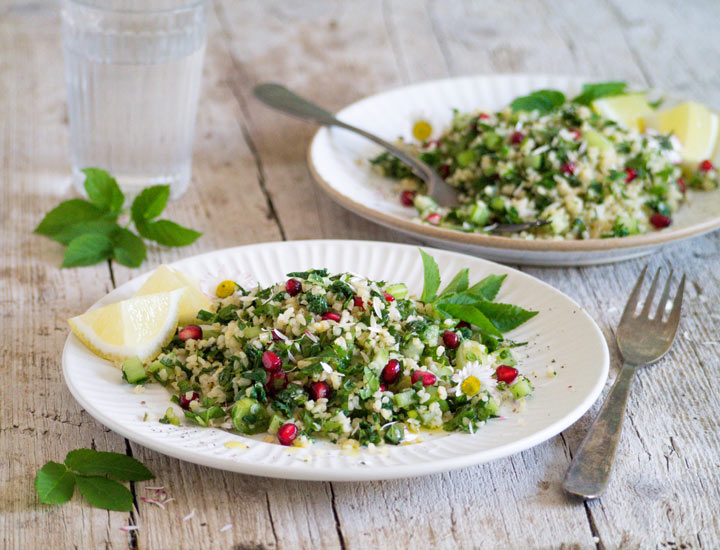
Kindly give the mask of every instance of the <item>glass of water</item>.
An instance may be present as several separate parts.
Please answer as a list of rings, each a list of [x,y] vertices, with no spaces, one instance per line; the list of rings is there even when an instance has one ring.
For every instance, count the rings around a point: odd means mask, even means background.
[[[193,138],[206,38],[206,0],[63,0],[62,22],[71,140],[73,181],[82,192],[83,168],[96,167],[109,171],[117,180],[123,191],[131,198],[149,185],[166,184],[170,186],[172,199],[186,191],[190,181]]]

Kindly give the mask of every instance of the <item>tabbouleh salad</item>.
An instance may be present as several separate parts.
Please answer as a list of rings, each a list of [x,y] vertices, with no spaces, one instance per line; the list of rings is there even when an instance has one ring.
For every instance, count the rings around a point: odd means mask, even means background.
[[[494,301],[506,276],[490,275],[471,286],[467,269],[461,270],[441,292],[438,267],[433,258],[421,250],[425,276],[422,298],[412,299],[405,284],[370,280],[351,273],[330,274],[325,268],[287,274],[289,279],[268,287],[246,290],[232,281],[223,281],[217,288],[218,299],[208,311],[200,310],[196,324],[183,327],[155,360],[145,367],[135,358],[123,363],[123,377],[132,384],[143,384],[151,379],[166,385],[190,422],[253,434],[270,432],[281,445],[307,445],[317,437],[348,446],[408,443],[424,428],[473,433],[498,414],[503,401],[523,400],[534,392],[530,380],[521,374],[512,349],[519,344],[502,336],[534,316],[537,312]],[[179,425],[179,418],[170,407],[160,422]]]
[[[388,153],[383,153],[370,161],[381,175],[398,180],[402,204],[415,207],[422,222],[466,232],[483,232],[488,225],[496,223],[517,223],[539,219],[550,221],[548,225],[514,235],[525,238],[576,239],[623,237],[666,227],[672,223],[672,215],[686,199],[686,188],[708,190],[718,188],[718,172],[709,160],[681,169],[681,144],[672,134],[664,135],[651,131],[641,132],[600,115],[591,108],[592,101],[605,95],[624,93],[625,83],[605,83],[585,86],[582,94],[570,101],[560,91],[542,90],[517,99],[506,108],[497,112],[454,113],[450,127],[436,139],[431,138],[432,127],[425,121],[416,122],[413,133],[419,141],[404,144],[411,152],[430,165],[450,184],[460,190],[460,207],[443,208],[423,193],[423,184],[406,165]]]

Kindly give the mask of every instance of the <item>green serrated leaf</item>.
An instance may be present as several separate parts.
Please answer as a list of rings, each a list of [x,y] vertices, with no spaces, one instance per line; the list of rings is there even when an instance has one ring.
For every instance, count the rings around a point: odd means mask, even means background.
[[[483,332],[495,336],[501,336],[501,334],[491,321],[486,317],[484,313],[472,305],[452,304],[438,304],[437,309],[456,319],[465,321],[475,326]]]
[[[169,197],[170,189],[169,185],[159,185],[145,188],[134,200],[131,207],[131,216],[139,231],[139,225],[140,225],[159,216],[165,208]]]
[[[48,462],[39,470],[35,479],[35,485],[36,491],[41,502],[49,504],[61,504],[70,500],[73,494],[75,485],[75,475],[67,469],[65,465],[54,462]]]
[[[136,224],[139,233],[144,237],[166,246],[185,246],[191,244],[203,234],[196,231],[182,226],[169,220],[157,220],[159,221]]]
[[[440,294],[441,297],[448,295],[465,291],[468,287],[469,283],[469,268],[462,268]]]
[[[72,199],[61,203],[47,214],[34,231],[38,233],[52,238],[66,230],[69,225],[74,224],[98,220],[104,217],[104,212],[89,202],[81,199]]]
[[[108,259],[112,256],[113,244],[111,240],[108,236],[98,233],[91,233],[77,236],[70,242],[66,250],[62,265],[62,267],[75,267],[92,265],[104,260]]]
[[[470,294],[467,292],[463,292],[459,293],[443,296],[437,300],[437,304],[451,304],[472,305],[480,301],[484,300],[484,298]]]
[[[146,246],[142,239],[127,229],[123,228],[119,228],[112,236],[113,245],[113,258],[119,263],[128,267],[140,267],[146,256]]]
[[[124,454],[98,451],[91,449],[79,449],[68,452],[64,463],[72,470],[81,474],[88,475],[102,474],[122,481],[140,481],[153,479],[154,475],[141,463],[137,460]]]
[[[438,289],[440,285],[440,278],[439,269],[437,264],[433,257],[428,254],[421,249],[419,249],[422,259],[424,271],[424,281],[423,292],[421,298],[422,301],[427,302],[431,301],[436,297]]]
[[[502,285],[504,280],[507,276],[506,274],[500,275],[495,275],[493,274],[486,277],[468,289],[465,293],[475,296],[477,296],[489,301],[493,301],[497,295]]]
[[[491,302],[480,302],[475,307],[482,312],[499,331],[503,333],[511,330],[521,325],[531,318],[537,315],[538,311],[529,311],[517,305]]]
[[[89,233],[99,233],[111,237],[120,227],[116,222],[105,219],[96,220],[76,223],[69,225],[51,238],[56,241],[61,243],[67,245],[78,236]]]
[[[572,100],[575,103],[586,105],[590,105],[595,100],[599,98],[621,95],[627,92],[627,83],[620,81],[612,81],[610,82],[584,84],[580,94]]]
[[[124,201],[124,195],[120,189],[116,181],[107,171],[97,168],[86,168],[81,171],[87,176],[84,182],[84,187],[91,202],[101,210],[115,213],[119,213],[122,208]]]
[[[101,476],[76,476],[77,480],[77,485],[80,492],[90,504],[96,507],[108,510],[119,511],[131,511],[133,504],[133,500],[131,492],[124,486],[117,482]]]
[[[537,110],[541,114],[545,114],[549,113],[563,105],[566,99],[564,94],[556,90],[551,90],[545,89],[533,92],[529,95],[516,98],[510,105],[513,111],[533,111]]]

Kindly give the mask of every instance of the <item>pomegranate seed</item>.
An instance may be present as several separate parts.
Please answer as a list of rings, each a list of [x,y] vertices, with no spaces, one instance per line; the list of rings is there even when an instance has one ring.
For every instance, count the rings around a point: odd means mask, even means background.
[[[655,213],[650,217],[650,221],[653,226],[658,229],[664,228],[669,226],[672,222],[671,218],[663,215],[659,213]]]
[[[280,357],[274,353],[270,351],[265,351],[262,355],[261,359],[263,364],[264,369],[268,372],[272,372],[279,371],[282,367],[282,361]]]
[[[518,370],[513,367],[505,365],[500,365],[496,370],[496,376],[498,381],[504,382],[508,384],[512,383],[518,375]]]
[[[395,297],[392,295],[386,292],[383,292],[384,299],[388,302],[392,302],[395,301]]]
[[[699,165],[699,170],[703,172],[707,172],[714,169],[714,166],[710,160],[703,160]]]
[[[383,384],[380,384],[379,388],[381,392],[385,392],[387,391],[387,387]]]
[[[416,192],[412,190],[404,190],[400,195],[400,201],[404,206],[411,207],[414,205],[414,201]]]
[[[573,129],[569,131],[572,133],[575,140],[579,140],[581,138],[582,134],[580,130],[578,129]]]
[[[417,370],[412,373],[411,379],[413,384],[417,382],[418,380],[422,380],[423,387],[424,386],[434,385],[437,379],[435,375],[428,371]]]
[[[297,426],[291,423],[286,423],[281,426],[278,430],[277,435],[278,440],[280,444],[286,446],[290,446],[296,438],[298,434],[298,430]]]
[[[510,141],[513,144],[518,144],[522,143],[525,138],[525,134],[519,131],[516,131],[511,134]]]
[[[480,113],[478,116],[479,119],[481,120],[485,120],[490,118],[490,116],[488,114],[484,113]]]
[[[450,166],[446,164],[443,164],[438,167],[438,174],[443,178],[447,178],[450,174]]]
[[[630,168],[626,168],[625,171],[627,175],[624,182],[628,183],[632,181],[637,177],[637,173],[634,169]]]
[[[456,326],[457,329],[464,328],[469,328],[471,327],[470,323],[469,323],[465,321],[460,321]]]
[[[199,398],[199,394],[193,391],[189,398],[187,396],[187,392],[180,395],[179,400],[179,404],[184,410],[189,410],[191,402]]]
[[[433,225],[434,225],[438,226],[441,220],[441,215],[438,213],[432,213],[427,216],[426,220]]]
[[[443,334],[443,342],[446,348],[452,349],[456,349],[459,344],[459,338],[458,334],[450,330],[445,330]]]
[[[298,280],[294,279],[288,279],[285,285],[285,289],[287,293],[291,296],[296,296],[301,292],[302,288],[302,284]]]
[[[280,370],[273,372],[269,372],[266,379],[266,391],[273,393],[277,392],[283,389],[287,386],[287,376],[284,370],[280,369]]]
[[[190,339],[201,340],[203,336],[203,332],[201,328],[197,325],[192,324],[188,325],[179,331],[178,336],[179,339],[184,342]]]
[[[319,381],[311,384],[311,393],[314,400],[317,400],[321,398],[328,398],[330,391],[329,386],[325,382]]]
[[[575,164],[571,162],[570,162],[563,164],[561,168],[562,172],[569,175],[574,175],[576,168]]]
[[[686,186],[683,178],[678,178],[677,181],[677,185],[679,189],[683,194],[686,193]]]
[[[357,296],[354,296],[353,299],[353,303],[355,307],[358,307],[364,310],[364,303],[361,297]]]
[[[322,320],[328,320],[332,321],[339,322],[341,318],[339,314],[335,312],[327,312],[322,315]]]
[[[381,376],[382,380],[389,384],[396,383],[400,376],[401,370],[399,361],[395,359],[391,359],[385,366],[381,372]]]

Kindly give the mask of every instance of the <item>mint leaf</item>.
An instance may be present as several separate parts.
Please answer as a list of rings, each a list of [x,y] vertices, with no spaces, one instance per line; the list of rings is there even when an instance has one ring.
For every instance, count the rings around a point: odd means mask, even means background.
[[[117,482],[101,476],[77,476],[77,485],[80,492],[88,501],[93,506],[109,510],[120,511],[128,511],[132,510],[133,500],[131,492],[124,486]]]
[[[191,244],[203,234],[196,231],[182,226],[174,222],[167,220],[157,220],[159,221],[136,224],[139,233],[144,237],[166,246],[185,246]]]
[[[468,287],[469,283],[469,268],[464,268],[459,271],[456,275],[440,294],[441,297],[455,293],[461,292],[465,291]]]
[[[480,297],[489,301],[493,301],[497,295],[507,275],[496,275],[492,274],[483,279],[468,289],[467,294]]]
[[[538,311],[528,311],[517,305],[489,302],[482,302],[474,306],[486,316],[499,331],[503,333],[511,330],[517,327],[536,315]]]
[[[72,267],[93,265],[112,256],[113,244],[111,240],[108,236],[98,233],[81,234],[74,238],[68,245],[62,265],[62,267]]]
[[[436,309],[456,319],[462,320],[474,325],[484,333],[496,336],[501,336],[501,334],[491,321],[479,310],[475,306],[458,304],[438,304]]]
[[[47,214],[33,232],[44,235],[52,238],[66,230],[69,225],[84,222],[98,220],[104,216],[104,212],[92,204],[82,199],[72,199],[61,203]]]
[[[556,109],[564,104],[566,98],[563,93],[555,90],[549,90],[546,89],[533,92],[529,95],[516,98],[510,105],[513,111],[538,111],[542,114],[546,114]]]
[[[61,504],[69,501],[73,494],[75,486],[75,475],[67,469],[65,465],[50,461],[45,464],[38,472],[35,479],[35,485],[36,491],[41,502],[49,504]]]
[[[159,216],[165,208],[169,197],[170,189],[169,185],[158,185],[144,189],[134,200],[131,207],[131,217],[140,232],[140,225]]]
[[[584,84],[580,94],[572,100],[575,103],[585,105],[589,105],[596,99],[606,97],[621,95],[626,93],[627,83],[620,81],[607,82],[590,84]]]
[[[440,278],[439,269],[437,264],[433,257],[428,254],[421,249],[419,249],[422,258],[424,270],[424,281],[423,292],[421,298],[422,301],[427,302],[431,301],[436,297],[437,291],[440,285]]]
[[[91,449],[79,449],[68,452],[64,463],[72,470],[81,474],[90,475],[98,474],[106,475],[115,479],[126,481],[141,481],[153,479],[154,475],[141,463],[137,460],[124,454],[98,451]]]
[[[472,305],[478,302],[483,300],[484,298],[478,296],[474,296],[466,292],[463,292],[440,297],[437,302],[439,304],[451,304]]]
[[[146,256],[146,247],[142,239],[127,229],[123,228],[119,228],[112,236],[113,250],[112,257],[119,263],[128,267],[140,267]]]
[[[88,233],[99,233],[110,237],[116,231],[120,229],[117,223],[106,219],[96,220],[81,222],[69,225],[51,238],[56,241],[61,243],[67,245],[74,239],[79,236]]]
[[[122,208],[124,201],[124,195],[120,189],[115,179],[107,171],[97,168],[86,168],[81,171],[87,176],[84,182],[84,187],[91,202],[101,210],[115,213],[119,213]]]

